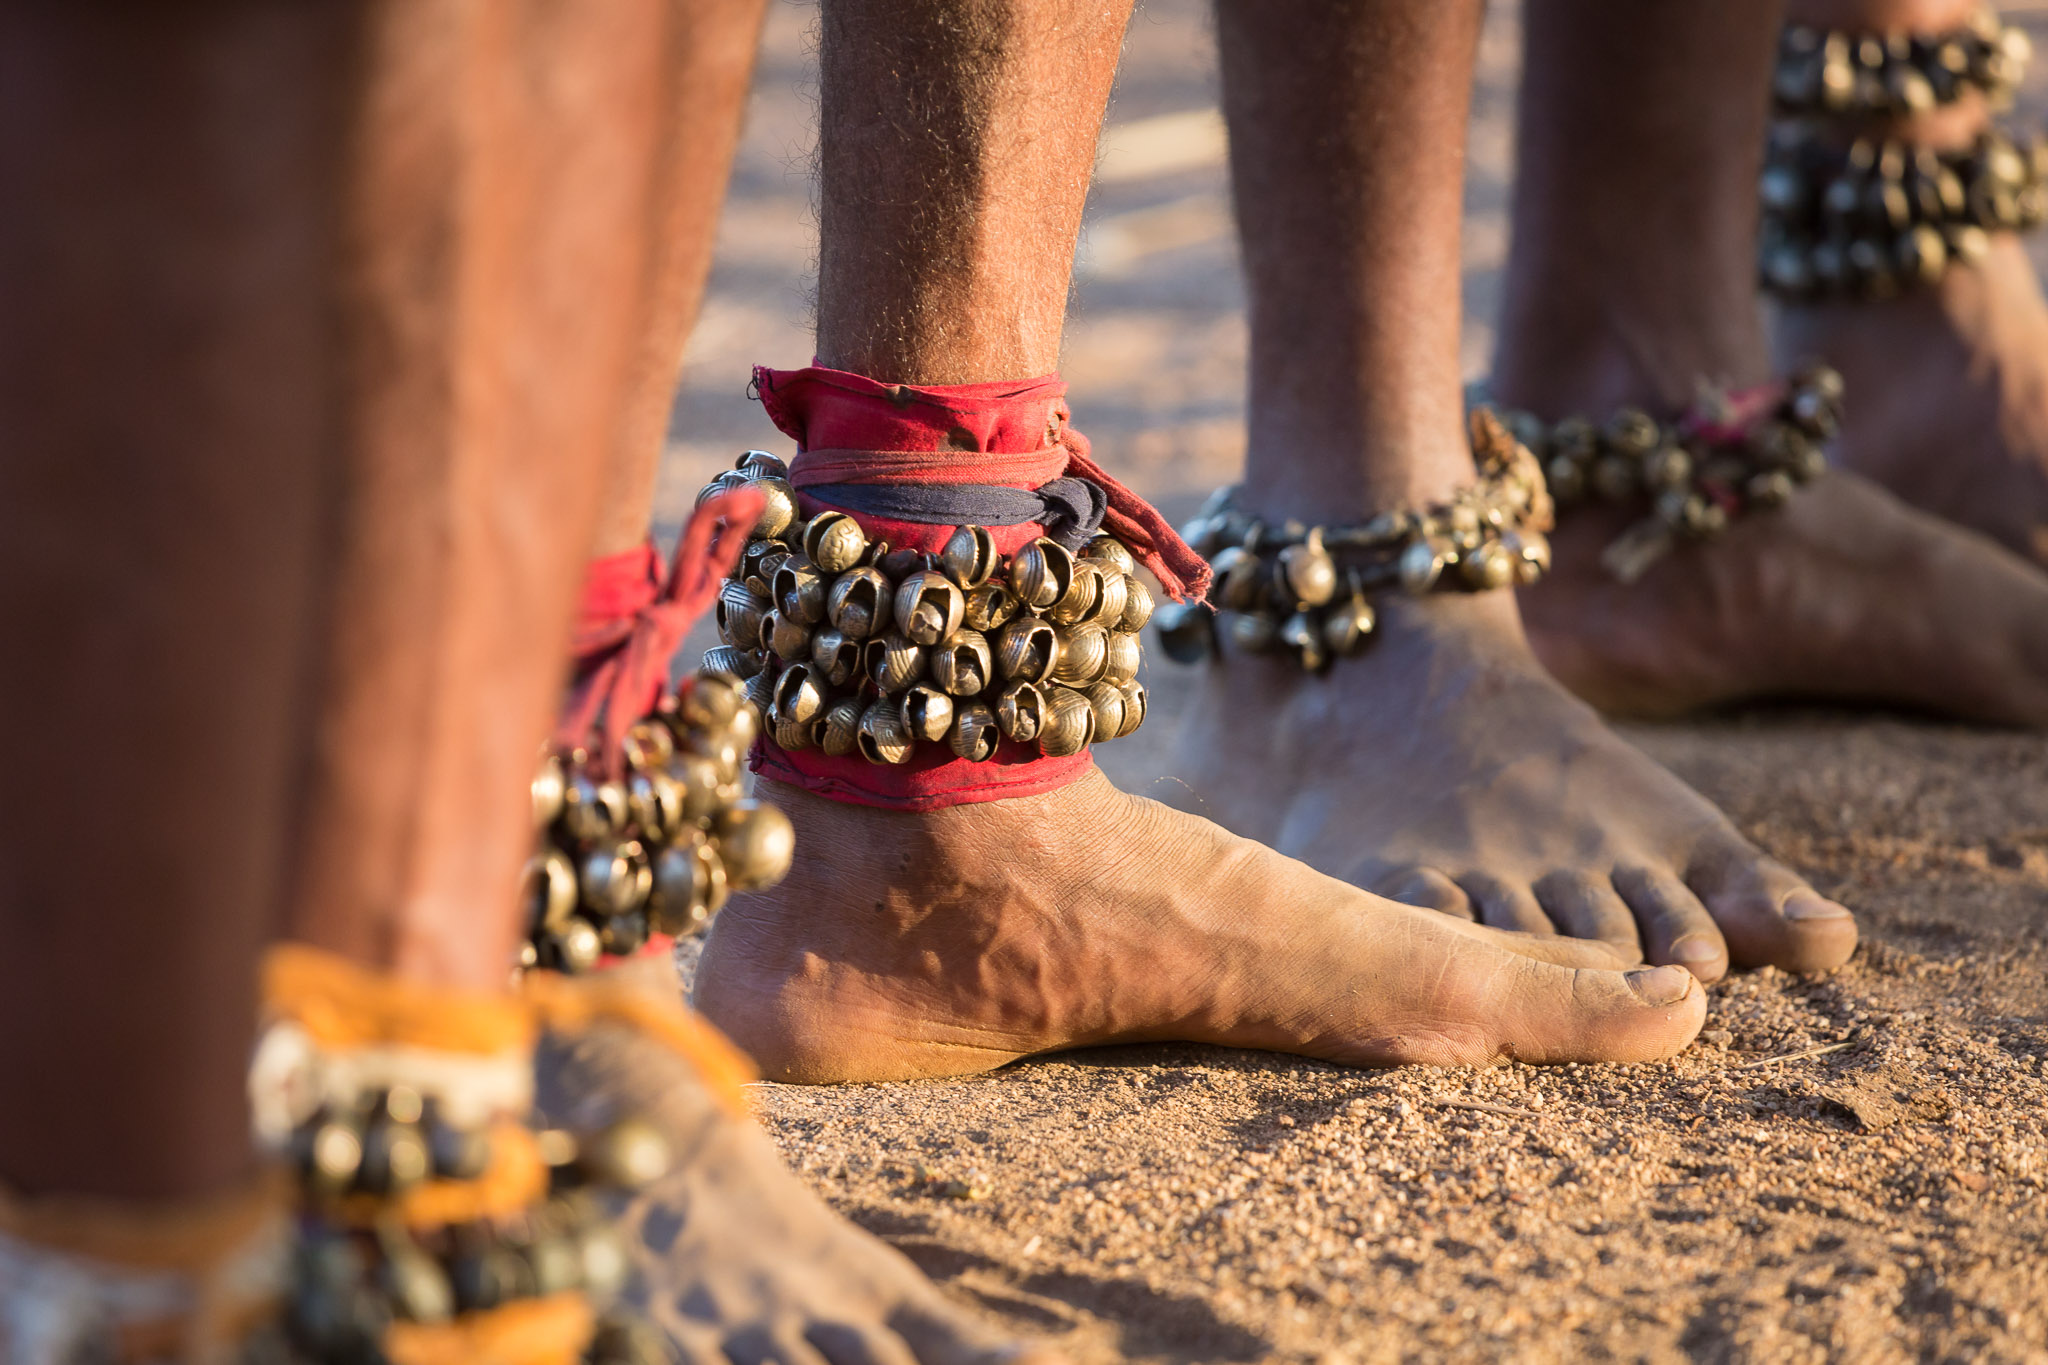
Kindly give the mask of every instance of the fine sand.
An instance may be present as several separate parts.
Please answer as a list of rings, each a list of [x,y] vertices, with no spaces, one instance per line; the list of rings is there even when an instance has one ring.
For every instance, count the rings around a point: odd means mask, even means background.
[[[1815,709],[1768,709],[1627,733],[1724,807],[1751,837],[1860,913],[1866,937],[1852,964],[1822,979],[1745,972],[1716,987],[1702,1039],[1668,1065],[1362,1073],[1273,1055],[1184,1046],[1135,1047],[1056,1056],[971,1080],[819,1089],[757,1086],[757,1107],[794,1167],[837,1209],[901,1248],[958,1297],[1085,1360],[1401,1360],[1405,1358],[2048,1361],[2048,739]],[[1233,473],[1241,453],[1243,319],[1213,114],[1214,52],[1198,5],[1150,3],[1133,26],[1082,257],[1066,360],[1078,418],[1107,464],[1177,515]],[[742,393],[748,363],[802,364],[815,228],[806,178],[815,95],[809,6],[776,0],[705,321],[693,343],[661,505],[671,524],[702,480],[746,445],[788,450]],[[1467,218],[1467,367],[1484,366],[1503,250],[1516,40],[1512,7],[1496,7],[1483,51]],[[1139,792],[1164,777],[1182,678],[1163,661],[1148,670],[1155,701],[1148,730],[1100,753],[1112,778]]]

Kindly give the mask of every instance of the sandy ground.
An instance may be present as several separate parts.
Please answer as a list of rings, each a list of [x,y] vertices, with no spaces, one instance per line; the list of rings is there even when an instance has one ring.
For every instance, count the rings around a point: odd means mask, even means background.
[[[1819,980],[1747,973],[1718,986],[1701,1042],[1665,1066],[1369,1073],[1255,1053],[1168,1046],[1072,1053],[969,1080],[814,1090],[763,1085],[757,1103],[790,1160],[835,1207],[903,1249],[956,1295],[1087,1360],[1403,1360],[1407,1359],[2048,1360],[2048,740],[1889,717],[1774,709],[1628,733],[1726,808],[1750,836],[1862,913],[1866,943],[1849,967]],[[1214,118],[1214,49],[1197,5],[1152,2],[1133,26],[1084,245],[1065,365],[1081,421],[1112,468],[1178,515],[1240,459],[1244,323]],[[704,478],[744,446],[786,447],[742,394],[748,364],[803,362],[815,228],[806,177],[815,86],[808,5],[776,0],[708,309],[692,348],[661,505],[671,521]],[[1516,39],[1512,8],[1500,9],[1485,40],[1466,223],[1468,367],[1484,365],[1503,251]],[[1175,670],[1153,668],[1154,717],[1145,733],[1101,752],[1111,776],[1140,791],[1161,776],[1177,709]]]

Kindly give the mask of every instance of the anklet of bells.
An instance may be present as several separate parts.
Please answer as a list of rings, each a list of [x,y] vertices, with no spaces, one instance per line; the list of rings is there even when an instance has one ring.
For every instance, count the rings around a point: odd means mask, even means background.
[[[1805,366],[1787,382],[1738,394],[1705,387],[1691,409],[1675,422],[1661,423],[1639,408],[1623,408],[1600,424],[1576,415],[1550,425],[1526,412],[1504,411],[1499,416],[1518,439],[1540,455],[1551,495],[1562,516],[1585,503],[1648,504],[1649,515],[1624,530],[1603,552],[1602,564],[1619,582],[1634,582],[1680,542],[1712,539],[1749,511],[1782,505],[1827,468],[1822,446],[1840,428],[1841,375],[1823,364]]]
[[[1921,113],[1978,93],[1996,110],[2008,105],[2032,53],[2032,42],[2023,30],[2007,25],[1987,6],[1956,29],[1928,35],[1842,31],[1792,24],[1781,30],[1773,87],[1774,104],[1779,114],[1849,117],[1893,117]]]
[[[960,525],[937,555],[871,543],[853,516],[832,510],[801,521],[782,460],[754,450],[700,494],[751,481],[769,493],[768,507],[717,604],[721,645],[705,654],[705,670],[741,683],[775,743],[786,751],[816,748],[833,757],[858,753],[877,766],[908,763],[922,743],[975,763],[993,759],[1000,739],[1033,746],[1046,757],[1063,757],[1136,731],[1146,715],[1139,632],[1153,614],[1153,598],[1125,545],[1109,535],[1096,535],[1077,552],[1042,537],[1003,557],[983,526]]]
[[[1234,506],[1235,489],[1220,489],[1181,535],[1215,570],[1210,603],[1169,604],[1158,612],[1157,629],[1164,652],[1179,663],[1197,663],[1221,655],[1223,645],[1244,653],[1285,653],[1311,673],[1368,647],[1377,624],[1372,598],[1395,587],[1414,595],[1448,591],[1477,592],[1535,583],[1549,567],[1552,507],[1537,460],[1490,412],[1480,408],[1471,415],[1471,441],[1480,479],[1444,502],[1382,513],[1361,524],[1336,526],[1262,522]]]

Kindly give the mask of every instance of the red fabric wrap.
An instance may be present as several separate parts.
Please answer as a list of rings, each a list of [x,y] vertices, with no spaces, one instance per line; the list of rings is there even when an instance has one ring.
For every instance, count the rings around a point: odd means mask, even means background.
[[[939,386],[886,385],[856,374],[817,367],[788,372],[756,367],[753,389],[777,427],[799,444],[789,475],[807,517],[831,506],[802,490],[837,484],[979,484],[1034,489],[1063,476],[1085,477],[1105,489],[1110,505],[1102,529],[1123,541],[1176,601],[1207,592],[1209,566],[1185,545],[1148,504],[1093,464],[1086,439],[1070,428],[1064,383],[1057,375],[1021,381]],[[1049,760],[1030,747],[1003,740],[993,760],[976,764],[924,743],[907,765],[876,766],[857,755],[835,758],[816,750],[785,751],[764,740],[751,760],[755,771],[835,800],[909,812],[1037,794],[1072,783],[1093,766],[1089,753]],[[855,514],[868,537],[901,548],[938,551],[953,529]],[[1039,523],[988,528],[998,550],[1008,555],[1044,533]]]

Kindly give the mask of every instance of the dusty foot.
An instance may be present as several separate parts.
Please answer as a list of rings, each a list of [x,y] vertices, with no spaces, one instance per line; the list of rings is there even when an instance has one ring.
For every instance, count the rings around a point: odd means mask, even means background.
[[[1879,303],[1840,303],[1779,309],[1776,348],[1787,364],[1818,355],[1841,370],[1847,382],[1847,417],[1834,454],[1842,467],[1867,476],[1915,506],[1986,534],[2014,551],[2048,566],[2048,306],[2020,239],[2005,233],[1978,267],[1950,271],[1938,287]]]
[[[1735,963],[1817,971],[1846,961],[1857,938],[1852,918],[1743,839],[1715,808],[1605,727],[1596,715],[1544,673],[1523,641],[1511,598],[1498,594],[1383,600],[1378,642],[1365,654],[1313,677],[1276,658],[1235,655],[1205,669],[1172,775],[1189,783],[1195,807],[1230,828],[1360,886],[1502,928],[1602,940],[1654,963],[1680,963],[1709,981]]]
[[[1357,1064],[1657,1059],[1690,1041],[1704,1019],[1704,993],[1682,970],[1620,971],[1620,958],[1604,945],[1516,937],[1368,895],[1191,816],[1124,794],[1097,772],[1054,794],[906,815],[841,804],[764,782],[765,795],[791,813],[801,834],[797,866],[777,889],[733,903],[716,923],[699,970],[696,1003],[775,1079],[818,1082],[969,1073],[1072,1045],[1171,1039],[1275,1049]]]
[[[577,1039],[544,1041],[539,1058],[541,1108],[555,1121],[599,1126],[619,1112],[646,1115],[670,1137],[676,1168],[619,1210],[634,1271],[630,1304],[665,1336],[682,1365],[747,1365],[769,1361],[795,1365],[997,1365],[1056,1365],[1056,1356],[1004,1344],[1000,1336],[954,1307],[900,1254],[833,1215],[785,1169],[765,1134],[723,1110],[687,1066],[635,1033],[602,1026]],[[651,989],[677,993],[669,964],[655,961],[615,969],[652,975]]]
[[[1543,663],[1574,691],[1606,711],[1666,716],[1717,703],[1763,697],[1796,696],[1910,705],[1976,721],[2048,726],[2048,576],[1989,541],[1912,508],[1854,475],[1832,474],[1805,488],[1783,508],[1741,519],[1716,541],[1675,551],[1633,586],[1615,583],[1598,564],[1599,552],[1629,518],[1608,508],[1573,509],[1554,536],[1555,570],[1542,584],[1521,594],[1530,637]]]

